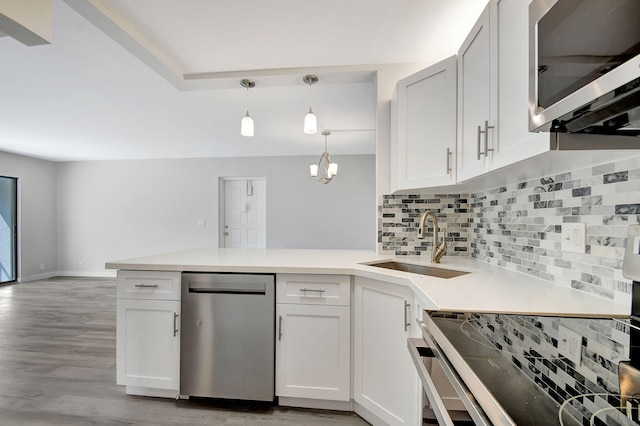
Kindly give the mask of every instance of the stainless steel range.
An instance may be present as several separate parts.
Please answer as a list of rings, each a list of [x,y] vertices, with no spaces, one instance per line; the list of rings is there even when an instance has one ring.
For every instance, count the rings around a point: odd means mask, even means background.
[[[458,406],[463,406],[470,423],[481,425],[640,425],[640,227],[632,225],[629,230],[623,270],[625,277],[633,281],[632,317],[623,319],[601,318],[579,318],[462,312],[423,312],[422,339],[409,339],[408,346],[421,378],[429,410],[440,425],[454,425],[455,413],[449,409],[448,402],[440,397],[441,384],[434,382],[430,364],[438,362],[459,399]]]
[[[438,400],[438,386],[432,382],[424,359],[431,358],[437,360],[459,397],[473,423],[479,425],[622,425],[634,425],[619,408],[625,406],[619,395],[617,379],[618,361],[628,358],[629,322],[612,319],[597,319],[494,314],[426,312],[422,323],[423,339],[410,339],[409,347],[421,377],[427,398],[439,425],[454,425],[451,417],[455,414],[447,410],[446,404]]]

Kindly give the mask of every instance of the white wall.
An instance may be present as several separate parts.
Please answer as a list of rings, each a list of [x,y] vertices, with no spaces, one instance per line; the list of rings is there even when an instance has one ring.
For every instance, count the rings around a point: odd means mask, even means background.
[[[318,161],[318,157],[284,157],[109,161],[58,163],[58,271],[63,274],[92,275],[105,275],[104,262],[195,247],[218,247],[218,178],[236,176],[267,177],[267,248],[319,248],[376,250],[376,232],[375,157],[371,155],[355,156],[335,156],[334,161],[339,163],[339,177],[326,186],[309,178],[308,165]],[[204,228],[196,226],[199,219],[207,220]]]
[[[18,224],[19,228],[18,247],[19,252],[18,257],[19,266],[18,274],[21,281],[26,281],[54,276],[57,268],[56,243],[56,220],[57,216],[56,203],[56,164],[51,162],[7,153],[0,152],[0,175],[18,178]],[[44,264],[44,269],[40,269],[40,264]]]

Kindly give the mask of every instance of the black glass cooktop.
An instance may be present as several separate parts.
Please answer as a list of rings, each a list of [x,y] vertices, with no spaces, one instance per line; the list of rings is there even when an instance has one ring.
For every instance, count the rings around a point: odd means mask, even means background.
[[[628,358],[628,323],[616,320],[527,316],[519,315],[432,313],[430,318],[451,345],[516,425],[632,425],[639,424],[628,419],[625,411],[621,410],[617,374],[617,362]],[[574,347],[562,346],[568,343]]]

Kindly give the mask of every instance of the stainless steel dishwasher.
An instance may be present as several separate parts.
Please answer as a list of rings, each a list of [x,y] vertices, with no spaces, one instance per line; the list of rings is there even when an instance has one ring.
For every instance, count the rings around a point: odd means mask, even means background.
[[[191,396],[261,401],[274,401],[275,351],[275,276],[271,274],[232,274],[192,273],[182,273],[182,294],[180,394]]]

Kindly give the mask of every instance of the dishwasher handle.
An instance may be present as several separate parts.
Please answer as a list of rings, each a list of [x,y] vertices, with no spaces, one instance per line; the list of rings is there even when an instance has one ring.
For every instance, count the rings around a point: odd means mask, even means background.
[[[195,281],[189,282],[188,293],[213,294],[231,294],[254,295],[265,295],[267,291],[267,287],[265,281],[257,282],[250,282],[246,281],[232,282],[223,280],[209,281]]]
[[[215,289],[203,288],[197,287],[199,288],[189,288],[189,293],[212,294],[232,294],[255,295],[266,295],[266,290],[245,289],[241,288],[236,288],[232,287]]]

